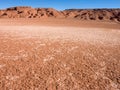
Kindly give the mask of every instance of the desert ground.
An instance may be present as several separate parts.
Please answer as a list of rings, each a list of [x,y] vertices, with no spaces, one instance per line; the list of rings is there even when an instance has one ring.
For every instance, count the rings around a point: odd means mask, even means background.
[[[66,20],[62,19],[0,19],[0,90],[120,90],[120,24],[115,22],[91,21],[81,21],[74,19],[70,19]]]

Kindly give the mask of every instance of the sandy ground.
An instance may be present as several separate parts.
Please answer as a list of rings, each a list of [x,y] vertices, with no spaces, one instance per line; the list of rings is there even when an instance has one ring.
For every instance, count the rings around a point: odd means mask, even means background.
[[[83,27],[92,28],[94,27],[95,28],[101,28],[116,29],[120,29],[120,24],[119,22],[103,21],[91,21],[87,20],[71,19],[70,18],[66,19],[56,18],[57,19],[53,18],[49,18],[33,19],[23,19],[25,18],[21,19],[23,18],[19,19],[4,19],[0,18],[0,25],[7,26],[5,25],[9,26],[7,25],[12,25],[17,26],[15,25],[22,26],[27,26],[25,25],[34,26],[49,26],[58,27],[56,26],[67,27],[65,26],[70,27],[80,27],[85,28]]]
[[[34,22],[28,23],[30,24],[25,24],[26,22],[21,23],[21,22],[17,20],[14,22],[8,22],[5,20],[1,20],[5,23],[0,22],[0,90],[119,90],[120,88],[120,29],[118,24],[112,23],[113,27],[109,26],[110,23],[106,23],[106,26],[101,27],[85,26],[81,27],[82,25],[74,26],[78,24],[65,25],[58,23],[53,24],[43,23],[31,24]],[[98,25],[93,23],[90,25]],[[115,29],[114,25],[118,26]]]

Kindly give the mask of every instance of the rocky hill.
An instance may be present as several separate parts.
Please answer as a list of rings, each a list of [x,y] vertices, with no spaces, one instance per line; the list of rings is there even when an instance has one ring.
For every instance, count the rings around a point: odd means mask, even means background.
[[[37,8],[27,7],[23,6],[25,7],[13,7],[2,10],[0,10],[0,18],[46,18],[50,17],[57,18],[74,18],[82,20],[99,20],[112,21],[116,21],[120,22],[120,9],[69,9],[62,11],[58,11],[52,8]]]

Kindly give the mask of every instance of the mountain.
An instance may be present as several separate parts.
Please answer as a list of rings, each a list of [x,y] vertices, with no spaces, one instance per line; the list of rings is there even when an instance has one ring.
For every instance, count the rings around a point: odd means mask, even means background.
[[[109,21],[115,21],[120,22],[120,9],[68,9],[61,11],[56,10],[52,8],[35,8],[24,6],[20,6],[18,7],[13,7],[2,10],[0,10],[0,18],[47,18],[51,17],[56,18],[75,18],[81,20],[94,20]]]

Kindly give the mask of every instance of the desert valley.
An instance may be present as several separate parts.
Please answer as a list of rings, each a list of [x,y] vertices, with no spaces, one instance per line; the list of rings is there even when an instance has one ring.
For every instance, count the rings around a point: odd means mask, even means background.
[[[69,9],[61,11],[56,10],[51,8],[43,8],[21,7],[14,7],[0,10],[0,90],[120,90],[120,9]]]

